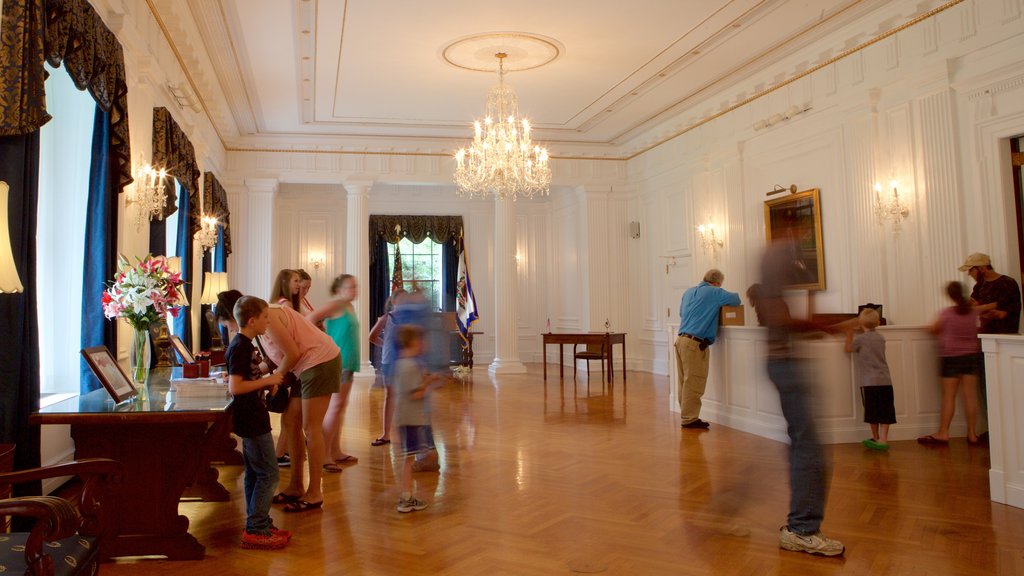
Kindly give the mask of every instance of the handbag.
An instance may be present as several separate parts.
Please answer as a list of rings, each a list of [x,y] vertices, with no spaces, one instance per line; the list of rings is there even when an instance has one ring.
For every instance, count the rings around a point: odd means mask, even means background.
[[[268,392],[264,398],[264,402],[268,411],[278,413],[284,413],[287,409],[290,401],[291,393],[291,389],[293,385],[301,385],[297,377],[291,372],[287,372],[284,376],[281,383],[273,394]],[[276,364],[273,362],[265,352],[258,338],[256,338],[257,347],[264,360],[271,371],[277,368]]]

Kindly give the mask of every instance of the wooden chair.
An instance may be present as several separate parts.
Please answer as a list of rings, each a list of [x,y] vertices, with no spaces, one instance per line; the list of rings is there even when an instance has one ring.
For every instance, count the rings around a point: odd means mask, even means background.
[[[101,500],[106,496],[108,484],[120,483],[123,472],[120,463],[110,459],[94,458],[59,465],[0,474],[0,488],[22,483],[66,476],[79,476],[83,482],[74,500],[53,496],[30,496],[0,499],[0,517],[29,517],[37,519],[30,532],[16,532],[0,535],[0,572],[37,576],[64,575],[94,575],[99,571],[101,537],[105,529],[102,522]]]
[[[591,343],[585,344],[583,351],[577,351],[579,344],[574,344],[573,348],[574,364],[574,381],[577,373],[577,361],[582,359],[587,362],[588,386],[590,379],[590,360],[601,360],[602,374],[602,383],[605,378],[605,362],[610,352],[607,338],[599,343]]]

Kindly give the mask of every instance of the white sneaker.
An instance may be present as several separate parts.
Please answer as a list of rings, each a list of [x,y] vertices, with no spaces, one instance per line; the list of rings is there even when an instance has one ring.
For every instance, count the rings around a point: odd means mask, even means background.
[[[780,548],[787,550],[827,556],[835,556],[843,554],[845,547],[841,542],[829,538],[823,535],[820,531],[814,534],[802,536],[791,531],[787,526],[783,526],[780,531]]]
[[[414,511],[419,511],[425,509],[428,505],[427,503],[417,499],[414,496],[408,499],[400,498],[397,507],[397,511],[401,513],[406,513]]]

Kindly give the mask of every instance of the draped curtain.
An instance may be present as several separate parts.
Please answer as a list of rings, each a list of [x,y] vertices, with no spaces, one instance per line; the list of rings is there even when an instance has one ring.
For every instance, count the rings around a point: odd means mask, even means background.
[[[369,223],[370,265],[370,317],[375,321],[383,314],[388,298],[390,283],[388,268],[387,245],[397,243],[403,238],[407,238],[417,245],[428,238],[442,245],[443,285],[446,289],[442,299],[443,310],[454,310],[456,277],[458,267],[457,244],[463,229],[463,216],[403,215],[371,215]],[[375,358],[373,349],[370,357]]]
[[[15,469],[25,469],[40,466],[40,426],[29,425],[29,415],[39,408],[40,385],[36,271],[36,242],[39,152],[39,131],[35,130],[24,136],[0,136],[0,179],[9,184],[8,214],[10,238],[13,256],[24,290],[21,294],[0,294],[0,333],[5,334],[4,343],[0,348],[0,442],[16,444]],[[39,494],[40,483],[15,486],[14,495]]]
[[[218,252],[218,260],[223,259],[224,269],[216,270],[221,272],[226,271],[226,260],[232,251],[231,243],[230,214],[226,191],[212,172],[206,172],[203,176],[204,186],[203,197],[207,215],[212,215],[218,219],[220,226],[218,232],[218,244],[221,248]],[[217,267],[216,261],[213,268]]]
[[[9,212],[14,257],[25,289],[24,294],[0,296],[0,332],[11,336],[8,346],[0,348],[0,379],[7,384],[0,389],[0,441],[17,443],[15,462],[17,470],[39,465],[39,427],[27,425],[28,414],[37,410],[40,390],[35,247],[38,196],[39,128],[50,119],[45,106],[45,60],[56,68],[62,63],[78,88],[89,91],[102,111],[108,114],[106,133],[110,168],[106,189],[115,195],[132,182],[126,77],[122,47],[87,0],[3,0],[0,40],[0,177],[11,185]],[[39,493],[39,484],[16,487],[15,494]]]
[[[44,60],[54,67],[63,65],[79,90],[88,90],[102,110],[110,114],[109,151],[116,164],[114,178],[118,191],[132,182],[126,78],[122,46],[87,0],[4,0],[2,42],[0,46],[0,135],[24,135],[37,130],[51,118],[45,108],[45,79]]]
[[[116,167],[115,160],[109,153],[110,143],[108,135],[111,128],[110,115],[97,105],[94,123],[88,199],[87,204],[83,267],[83,288],[81,328],[81,347],[105,346],[113,351],[117,349],[117,323],[106,321],[100,302],[108,280],[114,277],[117,267],[118,193],[113,176]],[[100,383],[84,360],[80,358],[80,390],[82,394],[101,388]]]

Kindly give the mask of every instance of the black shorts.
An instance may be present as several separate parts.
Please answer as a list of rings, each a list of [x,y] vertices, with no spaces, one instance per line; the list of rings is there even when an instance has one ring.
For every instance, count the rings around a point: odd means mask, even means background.
[[[890,385],[886,386],[866,386],[861,388],[862,401],[864,408],[864,422],[871,424],[892,424],[896,423],[894,403],[894,393],[893,386]]]
[[[981,370],[982,358],[982,353],[974,353],[961,356],[941,357],[941,366],[940,373],[943,378],[951,378],[963,375],[979,375]]]

